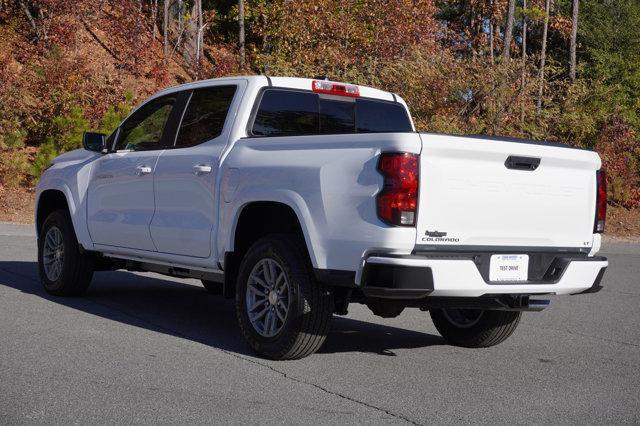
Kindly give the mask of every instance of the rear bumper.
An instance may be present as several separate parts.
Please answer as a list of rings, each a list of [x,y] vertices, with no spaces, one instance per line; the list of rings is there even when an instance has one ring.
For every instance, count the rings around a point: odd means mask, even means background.
[[[476,253],[463,256],[441,256],[433,257],[413,255],[409,256],[396,256],[374,255],[367,258],[362,272],[361,287],[366,296],[393,299],[418,299],[426,297],[477,297],[497,295],[526,295],[595,293],[602,288],[600,283],[608,263],[605,257],[587,257],[583,255],[553,255],[546,259],[540,258],[538,268],[533,268],[528,281],[498,283],[488,282],[486,260],[491,253]]]

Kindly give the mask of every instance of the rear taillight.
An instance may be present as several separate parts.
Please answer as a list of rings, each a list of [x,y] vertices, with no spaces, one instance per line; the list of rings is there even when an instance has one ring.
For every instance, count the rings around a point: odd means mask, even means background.
[[[594,232],[599,233],[605,232],[604,231],[606,219],[607,195],[606,175],[605,171],[603,169],[596,171],[597,181],[596,215],[594,228]]]
[[[419,164],[418,155],[406,153],[382,153],[379,158],[378,169],[384,177],[384,185],[382,190],[377,196],[377,210],[379,218],[389,224],[403,226],[415,226],[418,196],[419,170]]]

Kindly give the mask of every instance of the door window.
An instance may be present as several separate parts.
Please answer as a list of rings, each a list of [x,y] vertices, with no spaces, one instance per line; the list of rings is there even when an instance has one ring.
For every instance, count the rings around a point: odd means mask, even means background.
[[[178,134],[176,142],[176,147],[185,147],[197,145],[215,138],[221,134],[224,126],[225,120],[236,90],[236,86],[219,86],[203,89],[195,90],[192,95],[182,121]]]
[[[163,132],[168,118],[176,100],[176,95],[169,95],[151,101],[141,107],[130,117],[121,126],[120,134],[116,143],[115,150],[134,150],[134,151],[162,149],[165,144],[163,141]]]

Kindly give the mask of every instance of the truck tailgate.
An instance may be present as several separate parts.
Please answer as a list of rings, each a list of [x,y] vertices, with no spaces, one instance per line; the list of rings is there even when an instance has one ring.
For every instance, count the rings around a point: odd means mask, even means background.
[[[549,144],[512,140],[427,134],[420,134],[422,145],[420,161],[420,185],[416,244],[421,248],[440,246],[489,246],[571,248],[586,248],[592,246],[596,199],[596,170],[600,168],[600,157],[594,152]]]

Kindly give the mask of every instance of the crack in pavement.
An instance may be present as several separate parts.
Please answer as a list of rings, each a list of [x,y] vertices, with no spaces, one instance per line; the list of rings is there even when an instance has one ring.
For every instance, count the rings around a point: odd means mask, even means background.
[[[224,349],[210,346],[192,339],[188,335],[166,327],[108,304],[102,303],[90,297],[86,297],[82,299],[93,303],[104,308],[112,310],[146,324],[152,326],[157,330],[187,340],[205,345],[210,348],[246,362],[266,368],[274,372],[291,381],[312,387],[330,395],[377,411],[399,420],[415,425],[421,424],[401,414],[395,413],[389,410],[329,389],[319,384],[290,375],[267,364],[240,354]],[[29,280],[36,283],[40,283],[38,279],[26,275],[2,268],[0,268],[0,271]],[[35,291],[26,294],[36,295]]]
[[[291,381],[313,387],[326,393],[331,395],[383,413],[398,419],[414,425],[419,425],[421,424],[411,419],[400,414],[395,413],[388,410],[368,403],[331,390],[313,382],[307,381],[288,374],[269,365],[222,348],[213,347],[206,345],[210,348],[246,362],[264,367],[274,372]],[[155,323],[144,318],[137,316],[113,306],[96,301],[90,298],[85,299],[105,308],[113,310],[142,322],[150,325],[161,331],[190,341],[194,341],[187,335],[183,333]],[[205,344],[196,341],[198,343]]]
[[[348,396],[328,389],[318,384],[301,379],[290,375],[267,364],[261,363],[256,360],[248,358],[238,354],[229,353],[230,355],[235,356],[251,363],[265,367],[277,373],[290,380],[316,388],[324,392],[358,404],[384,413],[390,416],[404,421],[411,424],[419,425],[421,424],[403,415],[392,412],[388,410]],[[227,351],[220,349],[224,352],[227,353]]]

